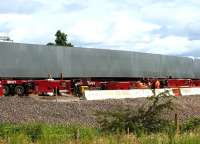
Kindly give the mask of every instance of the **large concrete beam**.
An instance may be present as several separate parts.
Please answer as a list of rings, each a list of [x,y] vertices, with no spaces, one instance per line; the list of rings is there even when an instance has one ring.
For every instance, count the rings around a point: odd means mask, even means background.
[[[36,45],[27,44],[9,43],[0,43],[0,77],[15,77],[40,78],[47,77],[47,74],[50,73],[55,77],[59,77],[60,73],[63,73],[65,78],[80,77],[166,77],[171,76],[175,78],[200,78],[200,61],[198,60],[193,61],[192,59],[188,58],[172,56],[167,56],[126,51],[108,50],[99,49],[79,48],[69,48],[52,46]]]

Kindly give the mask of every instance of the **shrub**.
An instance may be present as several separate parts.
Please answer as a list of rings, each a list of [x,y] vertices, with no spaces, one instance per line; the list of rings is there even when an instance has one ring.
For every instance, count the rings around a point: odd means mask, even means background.
[[[192,118],[184,122],[181,126],[181,130],[182,132],[195,130],[195,129],[200,127],[200,118],[199,117],[195,117],[193,118]]]
[[[43,125],[41,124],[33,123],[31,124],[23,125],[23,128],[24,132],[31,140],[33,142],[37,141],[39,138],[40,140],[40,138],[42,134],[42,129]]]
[[[146,103],[145,103],[140,107],[136,110],[134,110],[131,108],[122,108],[111,111],[105,112],[97,112],[97,120],[101,127],[103,131],[116,132],[132,132],[138,135],[140,135],[145,132],[145,133],[158,132],[165,130],[170,126],[172,125],[170,121],[164,118],[162,115],[163,112],[169,110],[169,111],[173,110],[173,105],[172,101],[174,97],[170,95],[168,91],[165,92],[160,94],[156,96],[148,97]]]

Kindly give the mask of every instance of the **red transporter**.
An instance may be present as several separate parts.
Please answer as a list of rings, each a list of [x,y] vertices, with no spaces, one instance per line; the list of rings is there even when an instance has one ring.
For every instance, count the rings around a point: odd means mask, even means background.
[[[0,82],[0,96],[3,96],[3,88],[1,84],[1,80]]]
[[[192,80],[192,86],[195,87],[200,87],[200,80]]]
[[[34,90],[34,82],[31,80],[1,80],[1,83],[3,87],[3,91],[5,96],[12,95],[16,95],[14,94],[22,96],[23,95],[28,94],[32,91]]]
[[[63,95],[70,94],[71,92],[71,81],[69,80],[55,80],[49,79],[51,80],[40,80],[34,81],[35,87],[35,94],[44,95],[55,95],[55,94],[59,95]]]
[[[192,80],[190,79],[168,79],[167,84],[168,82],[168,87],[171,88],[176,88],[187,87],[191,87],[192,85]]]
[[[128,81],[120,81],[122,82],[118,81],[110,81],[112,82],[108,82],[106,85],[106,88],[104,89],[111,90],[127,90],[132,88],[133,87],[132,84],[133,86],[132,82]]]
[[[59,95],[62,94],[67,94],[71,92],[71,82],[68,80],[58,80],[48,79],[46,80],[2,80],[1,82],[5,96],[12,95],[17,95],[21,96],[31,94],[31,93],[38,94],[43,94],[47,95],[48,94],[52,94],[52,95],[56,93]]]
[[[3,95],[17,95],[21,96],[30,94],[32,93],[42,95],[65,95],[69,94],[74,93],[74,95],[80,96],[83,95],[85,90],[121,90],[136,89],[157,88],[171,88],[174,90],[178,89],[184,87],[200,87],[200,80],[182,79],[160,79],[159,82],[159,86],[155,86],[157,79],[147,79],[142,81],[138,80],[128,81],[92,81],[83,79],[75,80],[59,80],[47,79],[45,80],[0,80],[0,96]]]

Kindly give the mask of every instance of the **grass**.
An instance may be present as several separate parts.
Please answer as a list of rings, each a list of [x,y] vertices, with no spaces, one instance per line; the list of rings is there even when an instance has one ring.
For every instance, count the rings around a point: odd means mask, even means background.
[[[98,129],[90,128],[83,127],[78,125],[74,126],[70,125],[60,125],[42,124],[38,123],[26,124],[13,124],[3,123],[5,124],[0,124],[0,139],[12,144],[13,142],[16,143],[26,143],[53,143],[51,144],[58,143],[63,143],[66,141],[80,139],[86,141],[88,141],[92,139],[96,136],[98,136]]]
[[[78,125],[57,125],[36,123],[28,124],[16,124],[2,123],[0,126],[0,144],[200,144],[200,129],[198,128],[192,131],[184,132],[180,134],[176,135],[170,136],[170,134],[164,133],[151,134],[147,135],[148,134],[143,134],[138,137],[132,134],[121,134],[105,133],[100,131],[99,129],[95,128],[86,127]]]
[[[163,134],[155,134],[139,138],[140,142],[146,144],[199,144],[200,142],[200,134],[190,133],[191,134],[187,133],[184,133],[186,134],[177,135],[173,138],[172,139],[167,136],[169,135]]]

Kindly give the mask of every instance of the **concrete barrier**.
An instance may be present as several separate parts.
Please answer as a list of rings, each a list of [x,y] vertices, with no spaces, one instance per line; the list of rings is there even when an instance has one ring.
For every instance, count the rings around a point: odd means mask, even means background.
[[[153,92],[149,89],[136,89],[132,90],[86,90],[85,93],[85,98],[88,100],[98,100],[113,99],[117,99],[134,98],[145,97],[152,96],[153,94]]]
[[[200,95],[200,88],[180,88],[180,92],[182,96],[186,96],[195,95]]]
[[[151,89],[133,89],[128,91],[130,91],[130,92],[131,97],[129,98],[133,98],[146,97],[153,96],[153,93]]]
[[[154,95],[151,89],[132,89],[130,90],[86,90],[85,93],[85,98],[88,100],[98,100],[113,99],[117,99],[134,98],[147,97],[152,96]],[[169,95],[176,96],[185,96],[196,95],[200,95],[200,88],[166,88],[164,89],[157,89],[155,90],[155,94],[157,95],[161,93],[163,93],[167,91],[169,92]]]
[[[169,95],[175,96],[175,95],[172,89],[168,88],[163,88],[165,89],[155,89],[155,95],[158,95],[162,93],[167,92],[169,93]]]

